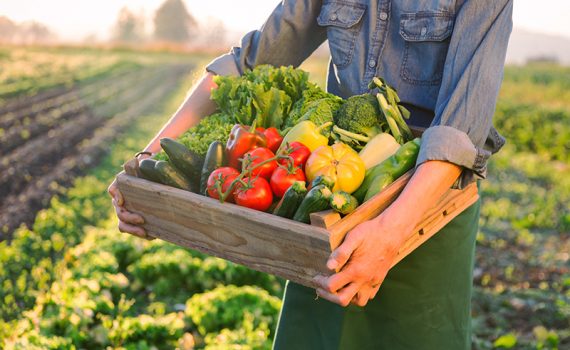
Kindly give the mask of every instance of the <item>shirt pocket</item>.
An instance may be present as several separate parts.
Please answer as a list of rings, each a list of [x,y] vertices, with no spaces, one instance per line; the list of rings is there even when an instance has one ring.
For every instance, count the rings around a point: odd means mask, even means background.
[[[403,80],[411,84],[420,85],[439,85],[442,79],[444,66],[454,22],[454,16],[448,12],[419,12],[415,13],[405,13],[401,15],[400,28],[399,32],[405,43],[404,48],[401,70],[400,74]]]
[[[333,62],[338,69],[348,66],[352,60],[355,49],[356,41],[362,18],[366,9],[366,5],[346,2],[328,2],[322,6],[321,11],[317,19],[317,23],[321,26],[326,27],[329,46]]]

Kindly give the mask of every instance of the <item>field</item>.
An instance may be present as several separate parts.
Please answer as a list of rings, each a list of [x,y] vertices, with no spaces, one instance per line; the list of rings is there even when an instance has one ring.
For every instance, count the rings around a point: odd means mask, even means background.
[[[146,241],[118,232],[111,204],[105,190],[122,163],[143,147],[177,107],[192,81],[210,57],[197,55],[68,48],[51,49],[3,47],[0,52],[0,228],[0,348],[7,349],[204,349],[270,349],[282,296],[283,280],[159,241]],[[473,349],[568,349],[570,343],[570,68],[541,65],[507,68],[495,119],[497,128],[509,141],[503,150],[492,158],[488,180],[482,182],[483,207],[478,243],[473,304]],[[323,61],[312,60],[303,67],[313,72],[313,80],[323,83]]]

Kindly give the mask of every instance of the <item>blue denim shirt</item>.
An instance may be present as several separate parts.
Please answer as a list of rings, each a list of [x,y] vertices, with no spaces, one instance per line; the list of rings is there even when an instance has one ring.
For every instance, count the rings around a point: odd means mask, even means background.
[[[321,43],[328,39],[331,56],[328,73],[327,90],[342,97],[368,92],[367,85],[374,76],[384,77],[388,83],[396,88],[402,101],[412,109],[412,122],[426,110],[430,112],[427,128],[423,135],[418,165],[428,160],[444,160],[462,166],[465,170],[457,185],[462,187],[476,178],[485,178],[488,158],[502,147],[505,141],[492,126],[492,119],[501,82],[508,40],[511,32],[513,0],[376,0],[282,0],[259,31],[255,30],[243,36],[239,47],[233,47],[229,53],[218,58],[208,65],[207,70],[219,74],[240,74],[246,69],[260,64],[287,65],[299,66]]]

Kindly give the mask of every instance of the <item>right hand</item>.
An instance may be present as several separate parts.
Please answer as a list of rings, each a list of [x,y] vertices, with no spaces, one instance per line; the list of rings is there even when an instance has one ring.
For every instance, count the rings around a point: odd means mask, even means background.
[[[124,207],[124,200],[122,195],[118,188],[116,178],[109,187],[108,192],[112,198],[112,202],[119,220],[118,227],[119,231],[125,233],[129,233],[139,237],[147,239],[151,239],[146,233],[146,231],[140,225],[144,224],[144,220],[142,216],[128,211]]]

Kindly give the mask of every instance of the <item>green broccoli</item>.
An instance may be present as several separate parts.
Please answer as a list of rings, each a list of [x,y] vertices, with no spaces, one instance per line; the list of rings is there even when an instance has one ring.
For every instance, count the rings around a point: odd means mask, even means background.
[[[332,100],[326,103],[332,103],[333,101],[339,105],[342,103],[342,99],[336,96],[325,91],[315,84],[309,83],[309,87],[302,92],[302,97],[296,101],[293,105],[289,114],[284,124],[285,127],[291,127],[295,125],[300,121],[306,119],[300,119],[305,116],[311,106],[316,102],[324,99],[329,100]],[[337,107],[332,109],[339,108]]]
[[[381,114],[377,100],[373,95],[367,94],[353,96],[347,99],[345,103],[340,107],[334,117],[335,126],[333,128],[334,133],[343,141],[348,143],[352,146],[361,147],[360,142],[366,143],[379,133],[383,131],[383,126],[380,121],[379,117]]]

